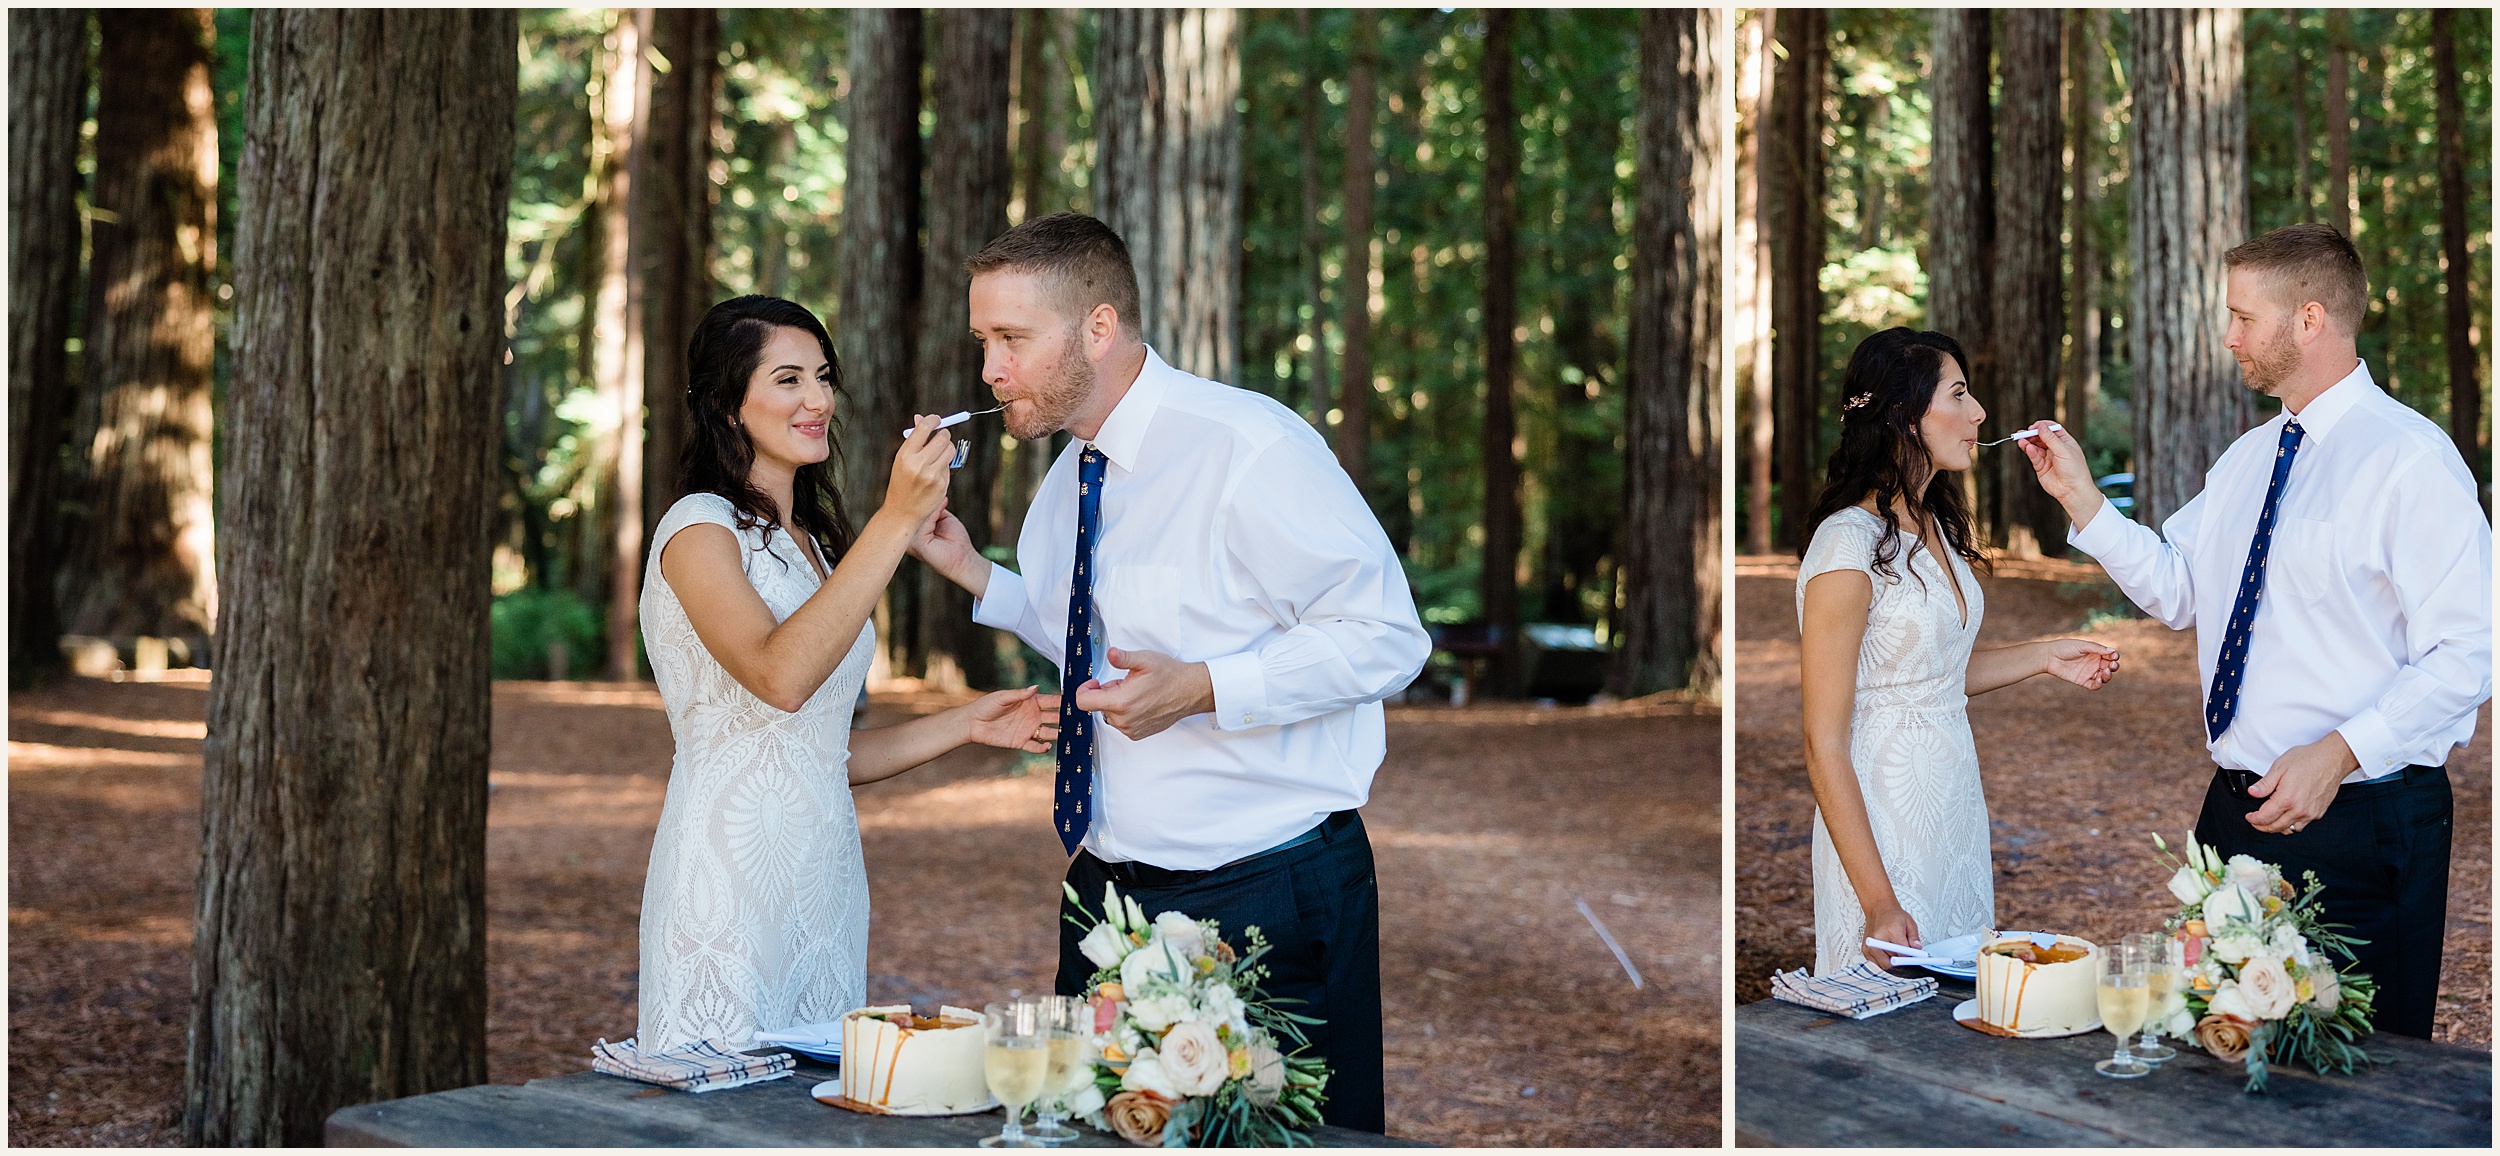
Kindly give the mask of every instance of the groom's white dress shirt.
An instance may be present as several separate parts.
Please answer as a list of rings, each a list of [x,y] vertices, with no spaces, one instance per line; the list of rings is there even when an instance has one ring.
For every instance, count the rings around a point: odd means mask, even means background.
[[[2294,415],[2283,414],[2241,436],[2209,470],[2203,490],[2165,522],[2159,535],[2107,506],[2068,540],[2097,560],[2134,603],[2175,630],[2196,626],[2200,681],[2208,694],[2284,426],[2295,415],[2304,433],[2283,488],[2234,720],[2208,750],[2222,767],[2266,773],[2283,753],[2339,731],[2360,762],[2345,783],[2374,779],[2413,764],[2440,765],[2473,735],[2477,707],[2491,696],[2491,527],[2478,503],[2476,484],[2444,430],[2379,389],[2364,362]]]
[[[1083,845],[1105,861],[1137,861],[1172,870],[1208,870],[1273,847],[1339,811],[1362,806],[1386,748],[1383,698],[1404,688],[1421,670],[1431,649],[1394,548],[1326,444],[1301,417],[1266,396],[1174,370],[1149,348],[1142,371],[1090,443],[1107,457],[1095,548],[1096,679],[1118,679],[1106,650],[1152,650],[1208,665],[1217,710],[1189,717],[1145,740],[1133,740],[1097,719],[1093,820]],[[1023,575],[994,563],[974,620],[1016,634],[1056,665],[1063,665],[1078,513],[1077,460],[1085,443],[1075,440],[1053,465],[1027,512],[1016,551]]]

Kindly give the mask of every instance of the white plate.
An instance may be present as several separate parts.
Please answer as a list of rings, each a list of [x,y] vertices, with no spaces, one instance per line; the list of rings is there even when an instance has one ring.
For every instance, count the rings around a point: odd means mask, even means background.
[[[2009,1033],[1995,1027],[1982,1025],[1979,1019],[1978,1004],[1975,998],[1964,1001],[1956,1006],[1953,1013],[1957,1022],[1985,1034],[2006,1035],[2024,1039],[2039,1039],[2062,1038],[2086,1034],[2103,1030],[2104,1024],[2097,1018],[2089,1025],[2072,1031],[2056,1032],[2037,1030],[2027,1032]]]
[[[811,1088],[811,1096],[822,1103],[855,1111],[904,1117],[933,1117],[977,1114],[999,1108],[1001,1104],[993,1097],[981,1106],[954,1111],[907,1111],[854,1105],[842,1095],[842,1084],[839,1079],[820,1083]]]
[[[1968,965],[1954,964],[1930,964],[1916,965],[1936,974],[1968,981],[1976,979],[1976,956],[1983,939],[1981,933],[1971,933],[1926,945],[1924,950],[1931,955],[1948,956],[1958,959],[1967,957],[1972,961]]]

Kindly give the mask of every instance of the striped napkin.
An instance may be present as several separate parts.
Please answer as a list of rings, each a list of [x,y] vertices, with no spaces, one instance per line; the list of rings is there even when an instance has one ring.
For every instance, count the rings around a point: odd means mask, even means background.
[[[1939,987],[1933,979],[1900,977],[1884,971],[1870,962],[1860,962],[1834,974],[1816,977],[1801,969],[1790,973],[1774,972],[1772,987],[1774,998],[1853,1019],[1865,1019],[1935,995]]]
[[[728,1039],[707,1040],[665,1051],[642,1051],[631,1038],[613,1045],[601,1038],[594,1047],[594,1071],[692,1092],[716,1090],[782,1078],[792,1073],[795,1060],[787,1053],[748,1055],[736,1050],[740,1046]]]

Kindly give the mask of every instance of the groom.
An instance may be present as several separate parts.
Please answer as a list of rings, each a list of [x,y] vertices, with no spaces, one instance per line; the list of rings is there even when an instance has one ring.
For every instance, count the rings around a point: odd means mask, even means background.
[[[1270,942],[1268,993],[1325,1022],[1308,1035],[1332,1071],[1324,1113],[1329,1123],[1378,1133],[1385,1127],[1377,911],[1372,855],[1359,813],[1386,748],[1382,701],[1418,675],[1430,649],[1393,546],[1332,453],[1306,422],[1270,398],[1173,369],[1141,341],[1136,275],[1123,240],[1094,217],[1065,212],[1029,221],[998,237],[969,261],[971,330],[985,349],[983,377],[1003,404],[1008,431],[1030,441],[1064,430],[1074,436],[1034,496],[1017,544],[1023,575],[983,559],[958,520],[942,512],[913,552],[976,597],[975,621],[1012,632],[1063,668],[1063,705],[1052,825],[1073,857],[1065,879],[1091,908],[1111,882],[1153,914],[1170,909],[1217,921],[1234,944],[1254,925]],[[1095,969],[1077,950],[1080,929],[1062,922],[1058,991],[1077,995]]]
[[[2228,342],[2248,387],[2282,400],[2282,413],[2240,437],[2210,468],[2204,489],[2154,532],[2107,507],[2073,438],[2044,421],[2025,447],[2045,491],[2061,502],[2075,524],[2068,541],[2095,558],[2134,603],[2175,630],[2195,626],[2209,752],[2217,765],[2195,833],[2224,856],[2243,853],[2322,880],[2324,917],[2362,940],[2354,969],[2378,980],[2377,1027],[2427,1039],[2432,1031],[2446,918],[2453,804],[2445,759],[2470,739],[2491,686],[2491,528],[2478,503],[2476,483],[2446,432],[2379,389],[2355,348],[2368,294],[2362,263],[2348,239],[2326,225],[2283,227],[2228,251]]]

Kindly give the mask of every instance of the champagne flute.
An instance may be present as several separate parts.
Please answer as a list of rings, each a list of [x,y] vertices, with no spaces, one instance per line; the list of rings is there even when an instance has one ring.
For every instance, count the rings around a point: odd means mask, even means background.
[[[2183,946],[2176,938],[2160,933],[2144,933],[2126,937],[2125,942],[2135,945],[2146,953],[2149,1000],[2149,1008],[2140,1037],[2130,1050],[2132,1057],[2157,1066],[2178,1054],[2175,1049],[2157,1042],[2161,1029],[2161,1020],[2172,992],[2178,989],[2183,969]]]
[[[1036,1100],[1036,1126],[1026,1133],[1029,1137],[1055,1146],[1076,1139],[1079,1134],[1064,1123],[1069,1096],[1093,1078],[1086,1054],[1092,1019],[1092,1006],[1080,997],[1052,995],[1037,998],[1044,1030],[1046,1061],[1044,1082],[1040,1098]]]
[[[2104,1027],[2117,1040],[2113,1058],[2096,1063],[2096,1071],[2113,1078],[2137,1078],[2150,1073],[2152,1068],[2129,1055],[2128,1039],[2149,1015],[2148,959],[2140,946],[2122,941],[2104,945],[2096,965],[2096,996]]]
[[[984,1013],[984,1070],[988,1087],[1005,1108],[1005,1122],[999,1135],[981,1140],[982,1147],[1042,1147],[1044,1143],[1027,1137],[1020,1126],[1023,1109],[1041,1092],[1047,1065],[1046,1033],[1040,1006],[1032,1001],[1019,1001],[987,1004]]]

